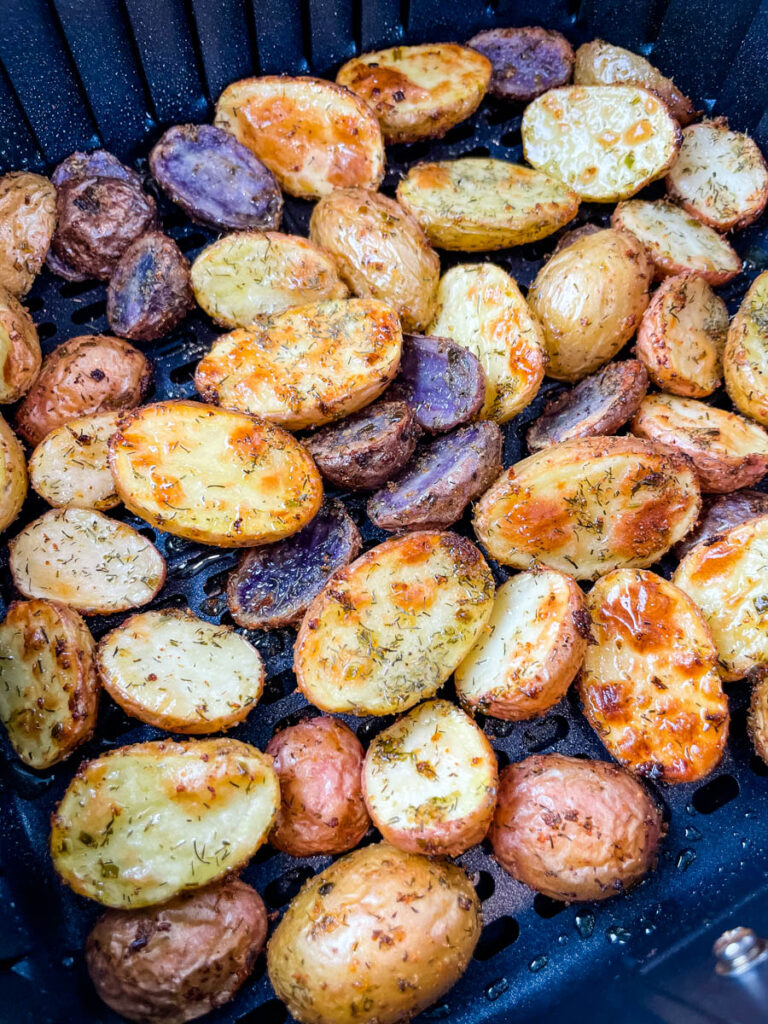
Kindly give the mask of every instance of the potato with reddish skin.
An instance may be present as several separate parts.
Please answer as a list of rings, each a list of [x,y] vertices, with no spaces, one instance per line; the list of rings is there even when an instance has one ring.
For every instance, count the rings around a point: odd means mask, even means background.
[[[51,182],[58,188],[66,182],[74,179],[98,177],[107,177],[122,180],[139,188],[143,185],[141,174],[124,164],[110,152],[102,149],[97,149],[89,153],[77,151],[71,154],[58,165],[51,176]]]
[[[41,269],[50,245],[56,222],[56,190],[49,180],[39,175],[25,172],[12,172],[0,178],[0,285],[20,299],[28,292]]]
[[[8,404],[16,401],[24,395],[32,385],[40,369],[42,359],[39,340],[35,324],[25,307],[6,289],[0,285],[0,404]]]
[[[719,535],[748,520],[768,514],[768,494],[754,490],[742,489],[723,495],[704,496],[701,513],[693,530],[681,541],[675,545],[674,554],[680,561],[698,544],[707,543]]]
[[[768,673],[761,671],[753,685],[748,716],[748,732],[753,744],[756,754],[768,765]]]
[[[128,247],[115,266],[107,290],[107,317],[111,328],[116,335],[134,340],[149,341],[158,339],[178,325],[194,305],[189,263],[175,242],[158,230],[142,234]]]
[[[489,89],[490,94],[501,100],[526,103],[550,89],[567,84],[570,79],[574,61],[574,52],[569,42],[561,33],[536,26],[490,29],[479,33],[469,40],[467,45],[483,54],[490,60],[493,69]]]

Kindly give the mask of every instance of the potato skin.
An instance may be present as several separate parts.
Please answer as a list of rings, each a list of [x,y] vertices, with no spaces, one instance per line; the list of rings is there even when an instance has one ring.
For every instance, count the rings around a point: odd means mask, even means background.
[[[764,271],[755,278],[747,292],[737,313],[730,324],[723,360],[725,386],[729,396],[740,412],[752,418],[762,425],[768,427],[768,330],[765,325],[768,312],[768,271]]]
[[[0,534],[17,518],[26,497],[28,488],[28,476],[24,451],[14,432],[1,415],[0,418]]]
[[[723,533],[751,518],[768,515],[768,494],[754,490],[742,489],[723,495],[706,496],[703,501],[701,513],[692,531],[675,546],[674,551],[675,557],[681,560],[698,544],[708,542]]]
[[[128,167],[110,152],[102,149],[98,149],[89,153],[78,151],[71,154],[57,166],[51,176],[51,181],[56,188],[73,179],[95,177],[108,177],[122,180],[141,188],[142,184],[142,177],[138,172]]]
[[[56,222],[56,189],[46,177],[25,172],[12,172],[0,178],[0,285],[19,298],[28,292],[44,261],[50,245]]]
[[[29,313],[9,291],[0,285],[0,405],[15,402],[29,390],[40,369],[42,358],[36,327]]]
[[[620,894],[633,886],[655,866],[658,848],[665,831],[660,811],[641,784],[613,763],[577,759],[558,754],[535,755],[505,768],[501,775],[497,808],[490,834],[496,860],[516,879],[553,899],[568,901],[601,900]]]
[[[268,925],[266,910],[259,893],[238,879],[229,879],[192,894],[183,895],[162,906],[136,910],[110,910],[99,919],[88,936],[85,953],[88,972],[100,998],[123,1017],[146,1024],[180,1024],[208,1013],[231,1000],[250,973],[265,943]]]
[[[574,61],[574,53],[570,44],[561,33],[536,26],[514,28],[497,28],[480,32],[468,41],[467,45],[483,54],[490,60],[493,69],[489,89],[490,94],[501,100],[529,102],[549,89],[566,85],[570,79]]]
[[[158,339],[178,325],[194,305],[189,263],[173,240],[159,231],[150,231],[143,234],[128,247],[115,266],[107,290],[107,316],[110,326],[116,335],[134,340],[147,341]]]
[[[280,782],[281,806],[269,839],[272,846],[292,856],[333,855],[345,852],[357,846],[368,830],[370,822],[363,798],[361,777],[364,751],[355,734],[341,722],[326,715],[299,722],[274,735],[264,751],[272,758]]]
[[[756,754],[768,765],[768,673],[761,671],[753,685],[747,722],[748,732],[753,744]]]

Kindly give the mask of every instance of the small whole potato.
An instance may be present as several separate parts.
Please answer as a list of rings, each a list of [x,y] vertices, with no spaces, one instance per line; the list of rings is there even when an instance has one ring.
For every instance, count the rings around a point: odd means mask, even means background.
[[[15,402],[29,390],[40,369],[42,356],[36,327],[27,311],[11,292],[0,284],[0,405]]]
[[[131,244],[119,260],[110,279],[107,291],[107,315],[110,326],[116,335],[134,340],[149,341],[160,338],[180,323],[194,304],[189,264],[176,243],[161,231],[145,232]]]
[[[86,940],[86,964],[99,997],[122,1017],[147,1024],[181,1024],[209,1013],[232,999],[251,971],[265,943],[268,917],[262,900],[256,891],[238,879],[228,879],[196,893],[183,895],[162,906],[135,910],[110,910],[99,919]]]
[[[46,177],[25,172],[12,172],[0,178],[0,285],[19,298],[28,292],[46,257],[56,223],[56,189]]]

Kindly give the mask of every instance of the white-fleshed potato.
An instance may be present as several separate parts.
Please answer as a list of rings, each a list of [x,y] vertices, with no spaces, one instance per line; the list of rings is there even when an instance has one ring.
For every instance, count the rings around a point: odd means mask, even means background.
[[[17,297],[23,297],[30,289],[45,260],[56,223],[56,189],[47,178],[33,173],[17,171],[0,177],[0,285]]]
[[[440,271],[440,262],[417,221],[396,202],[383,194],[365,189],[338,189],[316,203],[310,221],[310,238],[334,259],[341,277],[356,296],[384,301],[399,315],[404,332],[419,332],[425,330],[434,315]]]
[[[594,579],[617,567],[649,567],[692,529],[702,503],[695,469],[687,457],[635,437],[596,437],[562,442],[526,458],[508,469],[475,505],[474,528],[479,539],[493,559],[523,570],[537,560],[580,579]]]
[[[458,856],[482,840],[490,825],[495,805],[498,777],[496,757],[485,735],[466,713],[447,700],[425,701],[373,738],[366,754],[363,770],[363,791],[369,814],[384,839],[402,850],[425,854]]]
[[[666,200],[632,200],[618,204],[612,216],[611,226],[630,232],[644,245],[654,264],[657,279],[690,271],[702,277],[713,286],[725,284],[741,272],[743,262],[730,244],[714,230],[676,204]]]
[[[768,673],[761,672],[753,685],[748,716],[748,731],[756,753],[764,762],[768,765]]]
[[[108,439],[115,432],[122,413],[118,411],[98,413],[72,420],[54,429],[36,446],[29,460],[30,483],[34,490],[52,506],[90,508],[102,511],[110,509],[119,504],[108,462]]]
[[[94,642],[82,617],[72,609],[57,603],[43,600],[13,601],[0,628],[0,719],[5,727],[14,750],[25,763],[37,769],[47,768],[69,756],[78,745],[90,737],[96,724],[99,688],[94,661]]]
[[[514,279],[501,268],[489,263],[457,265],[446,272],[440,281],[436,314],[427,331],[428,335],[450,338],[476,355],[485,370],[486,398],[478,417],[505,423],[532,402],[537,393],[545,372],[544,338],[540,324],[531,312]]]
[[[32,385],[41,367],[42,357],[37,331],[34,322],[26,309],[12,293],[0,284],[0,404],[13,403],[23,396]]]
[[[190,401],[169,401],[146,406],[125,416],[109,443],[109,462],[118,495],[127,508],[153,525],[178,536],[221,547],[248,547],[277,541],[300,530],[314,517],[322,501],[322,481],[313,461],[302,445],[283,429],[244,414]]]
[[[381,716],[401,712],[434,695],[471,648],[491,615],[494,590],[493,575],[478,548],[468,540],[451,532],[421,531],[394,538],[373,548],[334,575],[306,612],[294,649],[294,666],[298,684],[308,701],[324,711]]]
[[[574,578],[544,565],[534,565],[531,569],[513,576],[498,588],[487,628],[454,674],[457,697],[468,711],[511,721],[527,720],[543,714],[562,699],[581,666],[589,637],[589,617],[582,592]]]
[[[154,598],[163,586],[166,573],[165,561],[153,544],[130,526],[93,510],[74,508],[50,510],[27,526],[9,543],[11,573],[16,587],[24,596],[62,602],[84,614],[108,614],[140,607]]]
[[[96,661],[102,683],[111,696],[128,714],[149,724],[174,732],[192,735],[223,731],[244,720],[259,700],[264,686],[264,666],[258,650],[230,627],[213,624],[198,618],[190,612],[170,608],[133,615],[101,639],[97,649]]]
[[[653,268],[640,242],[627,233],[607,229],[583,236],[556,254],[543,265],[528,293],[529,305],[541,324],[548,358],[547,375],[563,381],[576,381],[592,373],[613,357],[634,334],[648,305]]]
[[[434,246],[444,249],[470,252],[500,249],[532,242],[548,236],[569,222],[577,213],[580,200],[578,194],[555,178],[524,166],[497,159],[468,157],[455,160],[416,164],[399,183],[396,193],[401,205],[414,216]]]
[[[379,300],[354,298],[319,302],[294,308],[259,319],[248,328],[239,329],[219,338],[197,366],[194,385],[205,401],[250,414],[293,431],[321,425],[350,414],[372,403],[385,389],[399,369],[403,335],[396,312]]]
[[[691,271],[665,279],[653,296],[637,333],[636,354],[646,367],[653,382],[665,392],[691,398],[701,398],[710,395],[720,384],[723,372],[722,361],[729,325],[727,306],[704,279]]]
[[[324,80],[310,77],[264,76],[234,82],[222,92],[216,106],[215,124],[233,135],[254,153],[274,174],[283,190],[291,195],[308,199],[318,198],[337,188],[353,187],[376,188],[384,176],[384,152],[382,135],[376,115],[365,101],[347,89]]]
[[[612,202],[632,196],[649,183],[663,176],[675,161],[680,145],[681,135],[680,128],[660,99],[645,89],[627,85],[561,87],[547,92],[526,106],[521,127],[525,159],[534,167],[562,181],[576,191],[585,201]]]
[[[411,142],[442,137],[450,129],[473,114],[487,91],[492,69],[490,61],[475,50],[453,43],[429,43],[415,46],[398,46],[379,51],[362,54],[343,65],[337,74],[336,81],[363,99],[377,114],[386,144]]]
[[[764,426],[768,426],[768,271],[764,271],[755,278],[747,292],[737,313],[730,325],[723,360],[725,386],[730,398],[740,411]]]
[[[666,181],[668,194],[690,213],[718,231],[727,231],[748,226],[760,216],[768,201],[768,168],[760,149],[749,136],[729,129],[727,119],[719,118],[688,126],[683,133],[683,140],[678,159],[668,173]]]
[[[739,679],[768,664],[768,577],[765,568],[768,563],[768,516],[758,516],[696,546],[683,558],[673,576],[673,582],[688,594],[701,610],[711,630],[717,648],[721,675],[727,681]]]
[[[695,466],[702,492],[725,493],[752,486],[768,472],[768,434],[763,428],[741,416],[706,404],[700,401],[666,394],[647,395],[631,423],[631,430],[635,435],[658,443],[688,456]]]
[[[344,298],[348,293],[332,257],[306,238],[274,232],[239,232],[223,237],[202,250],[191,266],[192,286],[197,303],[216,323],[229,328],[250,325],[258,316],[274,314],[290,307],[328,299]]]
[[[51,853],[57,873],[76,892],[108,906],[129,909],[165,902],[182,892],[199,888],[243,867],[265,841],[280,803],[279,784],[270,759],[253,746],[226,737],[205,740],[155,741],[119,748],[82,765],[67,789],[52,818]]]
[[[27,467],[23,448],[13,431],[2,416],[0,416],[0,533],[13,523],[21,510],[28,491],[28,482]]]
[[[621,569],[599,579],[586,598],[591,617],[593,642],[588,646],[578,688],[586,717],[611,755],[633,773],[669,783],[695,782],[707,776],[720,762],[728,736],[729,712],[718,671],[717,650],[709,628],[698,606],[682,589],[650,571]]]

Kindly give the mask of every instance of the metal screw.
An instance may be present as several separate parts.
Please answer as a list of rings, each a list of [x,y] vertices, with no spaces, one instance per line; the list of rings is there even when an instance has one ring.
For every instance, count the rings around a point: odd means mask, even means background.
[[[717,974],[733,976],[739,975],[751,969],[754,965],[768,957],[768,941],[756,935],[752,929],[743,927],[738,927],[726,931],[715,941],[713,951],[717,957],[716,970]]]

